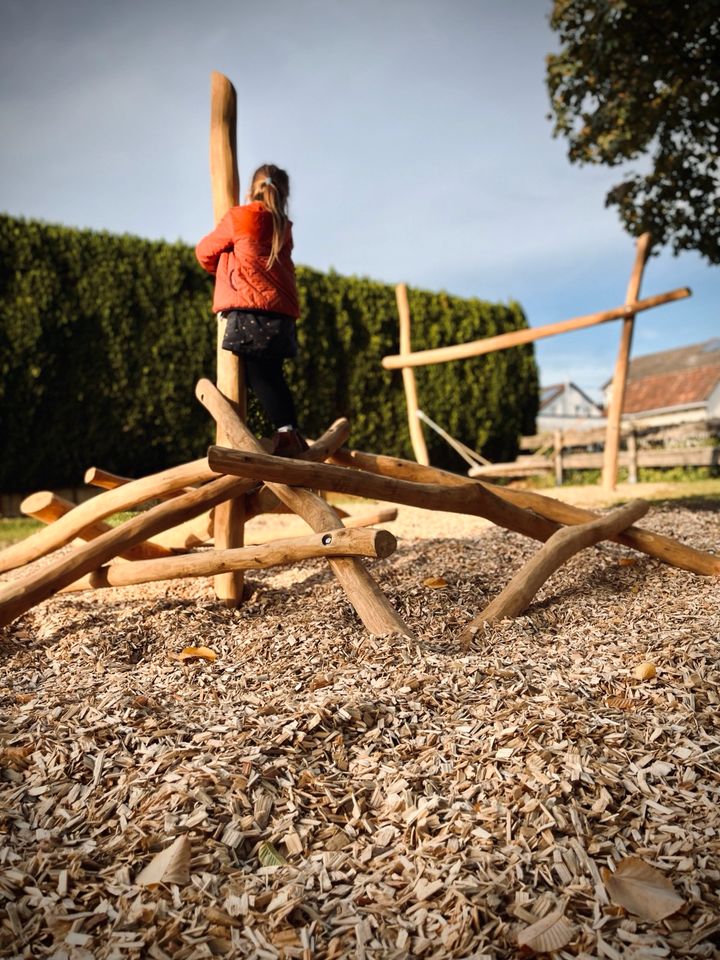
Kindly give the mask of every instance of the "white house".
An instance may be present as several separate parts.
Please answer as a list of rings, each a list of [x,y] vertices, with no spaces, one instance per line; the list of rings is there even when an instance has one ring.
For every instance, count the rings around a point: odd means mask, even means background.
[[[540,404],[536,428],[539,433],[560,429],[584,430],[603,426],[606,422],[603,409],[583,392],[578,386],[571,382],[540,387]]]
[[[630,361],[622,415],[624,419],[639,421],[648,426],[661,426],[666,424],[720,419],[720,338],[713,338],[701,343],[638,357]],[[612,380],[605,385],[606,403],[609,403]]]

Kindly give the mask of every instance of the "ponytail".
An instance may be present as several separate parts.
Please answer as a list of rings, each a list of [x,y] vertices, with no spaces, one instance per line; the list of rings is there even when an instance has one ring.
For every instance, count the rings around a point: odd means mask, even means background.
[[[288,222],[287,206],[289,191],[289,178],[287,172],[272,164],[264,164],[255,171],[251,183],[251,191],[252,199],[261,201],[271,214],[273,222],[273,235],[270,253],[267,264],[269,269],[276,261],[285,242]]]

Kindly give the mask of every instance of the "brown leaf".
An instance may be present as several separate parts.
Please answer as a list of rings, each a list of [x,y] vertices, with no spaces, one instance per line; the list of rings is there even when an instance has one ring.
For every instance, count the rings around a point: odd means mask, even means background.
[[[637,562],[637,558],[626,557],[628,558],[620,558],[617,563],[621,566],[634,566]]]
[[[672,883],[661,871],[637,857],[626,857],[618,864],[614,873],[603,867],[601,873],[604,884],[612,901],[644,919],[654,921],[660,920],[676,912],[686,902],[675,891]]]
[[[560,950],[568,944],[574,935],[575,931],[573,927],[565,917],[563,909],[554,911],[520,932],[517,938],[518,945],[539,953],[545,953]]]
[[[650,661],[643,661],[634,668],[633,673],[634,678],[640,680],[653,679],[656,675],[656,668],[654,663]]]
[[[156,886],[160,884],[174,884],[183,885],[189,883],[190,875],[191,844],[188,836],[184,834],[177,837],[170,846],[159,852],[147,866],[143,868],[135,879],[136,885],[151,886]]]
[[[448,586],[448,582],[442,577],[428,577],[423,582],[424,586],[433,589],[442,589]]]
[[[208,647],[204,646],[195,647],[191,646],[183,649],[175,658],[180,661],[195,659],[202,659],[210,661],[215,661],[217,657],[216,653]]]
[[[606,701],[607,705],[613,708],[625,710],[630,710],[634,709],[635,703],[631,698],[620,696],[609,696]]]

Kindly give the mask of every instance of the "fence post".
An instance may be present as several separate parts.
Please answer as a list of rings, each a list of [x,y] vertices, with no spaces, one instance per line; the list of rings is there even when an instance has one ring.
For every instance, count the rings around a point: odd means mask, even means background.
[[[561,430],[554,431],[554,456],[555,478],[555,486],[562,486],[563,480],[563,434]]]
[[[638,458],[637,437],[635,428],[632,424],[627,435],[628,467],[628,482],[635,485],[638,481]]]

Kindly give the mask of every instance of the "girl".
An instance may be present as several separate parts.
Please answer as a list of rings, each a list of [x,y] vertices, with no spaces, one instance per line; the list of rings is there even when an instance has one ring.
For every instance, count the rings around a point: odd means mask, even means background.
[[[292,224],[288,217],[289,178],[285,171],[272,164],[264,164],[254,172],[245,205],[232,207],[215,229],[198,243],[195,254],[203,268],[216,277],[213,310],[227,322],[222,347],[244,359],[247,382],[275,427],[274,454],[284,456],[296,456],[308,446],[298,429],[295,405],[283,372],[283,360],[297,355],[295,321],[300,316],[292,253]]]

